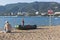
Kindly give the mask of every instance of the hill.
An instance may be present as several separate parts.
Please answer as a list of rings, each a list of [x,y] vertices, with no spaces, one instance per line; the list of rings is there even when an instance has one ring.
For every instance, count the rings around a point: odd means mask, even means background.
[[[11,13],[12,11],[16,16],[17,12],[24,12],[33,13],[34,14],[37,10],[39,13],[43,12],[47,12],[48,9],[52,9],[54,12],[57,11],[59,12],[60,10],[60,3],[52,2],[34,2],[30,3],[20,3],[8,4],[4,6],[0,6],[0,15],[7,14]]]

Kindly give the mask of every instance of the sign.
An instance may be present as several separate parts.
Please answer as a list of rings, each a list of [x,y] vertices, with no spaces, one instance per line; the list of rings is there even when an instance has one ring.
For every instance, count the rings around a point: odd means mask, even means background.
[[[53,10],[49,9],[51,10],[48,10],[48,14],[53,14]]]

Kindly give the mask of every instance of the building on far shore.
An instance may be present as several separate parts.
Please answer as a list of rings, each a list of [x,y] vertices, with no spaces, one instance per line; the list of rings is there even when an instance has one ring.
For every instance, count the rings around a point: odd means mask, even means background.
[[[55,12],[54,15],[59,16],[60,16],[60,12]]]
[[[48,14],[46,13],[41,13],[42,16]]]

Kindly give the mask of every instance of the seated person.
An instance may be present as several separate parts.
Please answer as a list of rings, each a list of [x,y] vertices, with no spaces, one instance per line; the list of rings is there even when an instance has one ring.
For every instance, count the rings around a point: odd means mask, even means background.
[[[8,21],[6,21],[4,27],[6,33],[12,32],[11,31],[11,26]]]

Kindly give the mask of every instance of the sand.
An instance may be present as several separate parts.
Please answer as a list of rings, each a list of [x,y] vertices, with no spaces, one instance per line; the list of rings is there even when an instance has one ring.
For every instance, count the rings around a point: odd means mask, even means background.
[[[4,33],[0,31],[0,40],[60,40],[60,26],[47,26],[43,27],[38,27],[37,29],[29,30],[19,30],[15,29],[11,31],[13,32],[9,33]]]

